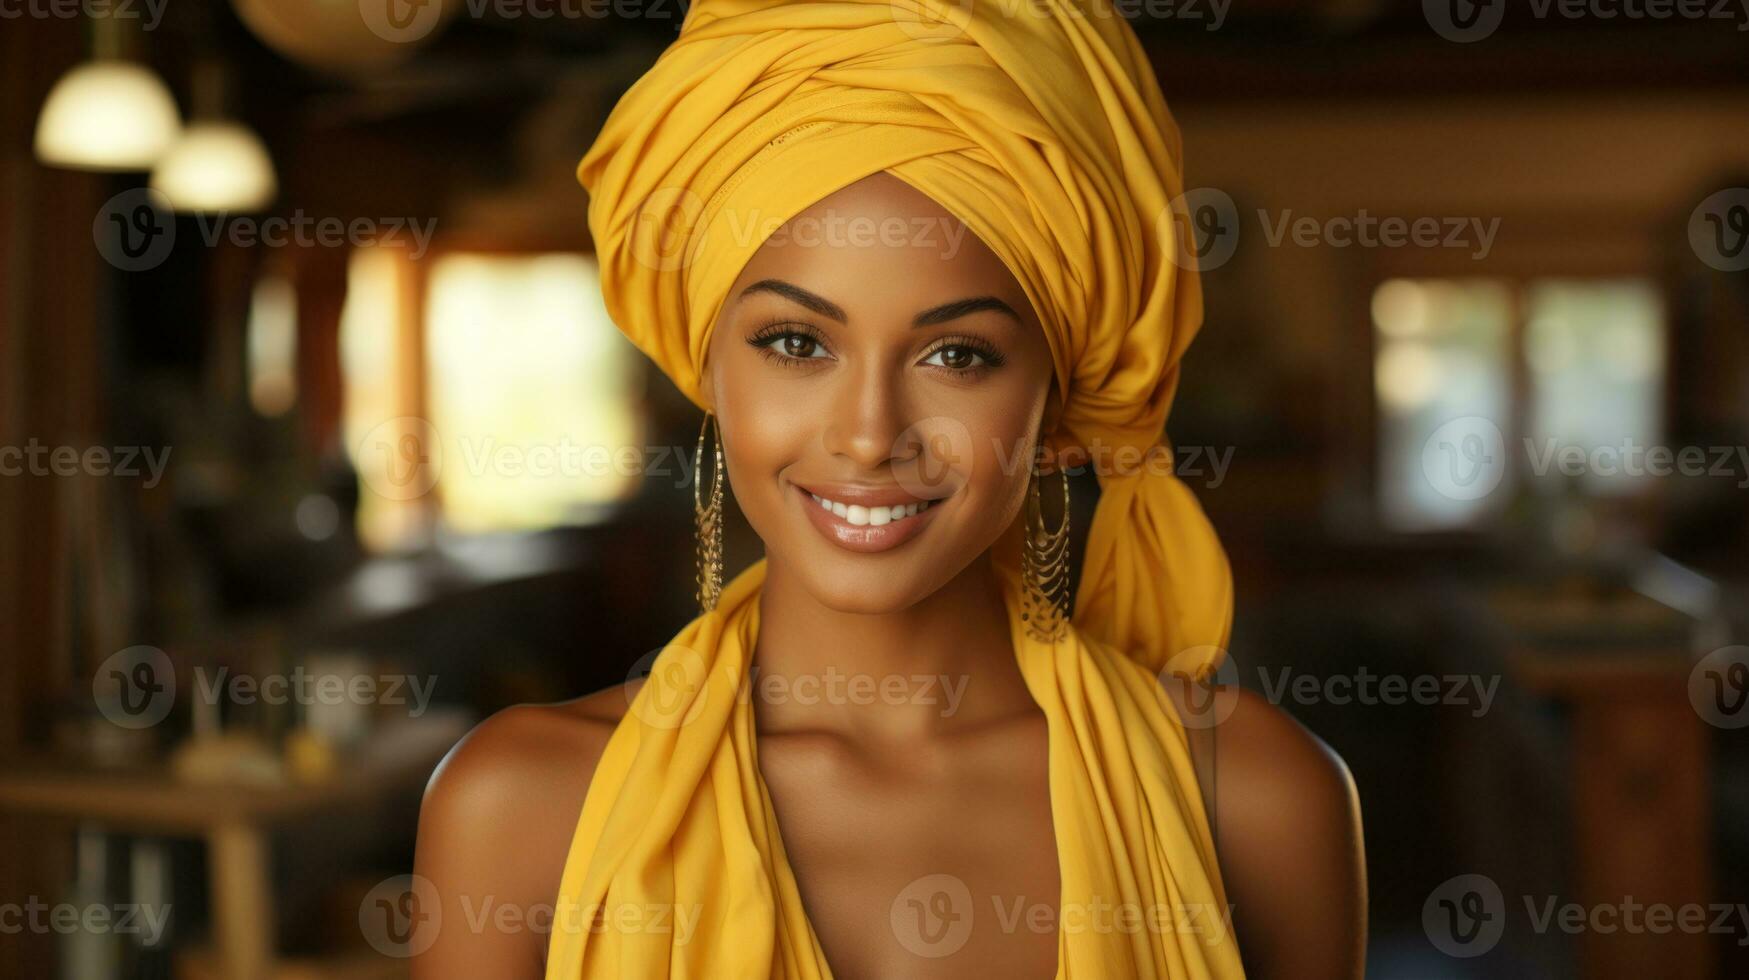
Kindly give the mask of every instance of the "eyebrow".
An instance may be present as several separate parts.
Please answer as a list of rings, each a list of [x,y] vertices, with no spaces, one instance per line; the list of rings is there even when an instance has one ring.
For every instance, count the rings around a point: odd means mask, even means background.
[[[916,315],[911,323],[914,328],[936,325],[978,312],[990,311],[1004,314],[1018,324],[1023,322],[1012,306],[999,298],[988,295],[957,300],[928,309]],[[751,284],[739,294],[742,298],[757,292],[770,292],[784,297],[820,315],[841,323],[847,323],[848,317],[840,306],[816,294],[781,279],[764,279]]]

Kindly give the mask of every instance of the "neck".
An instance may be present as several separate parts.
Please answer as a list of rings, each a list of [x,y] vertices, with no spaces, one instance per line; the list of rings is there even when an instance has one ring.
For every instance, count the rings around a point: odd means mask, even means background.
[[[760,623],[753,661],[753,695],[760,733],[829,732],[863,739],[925,735],[975,725],[1036,708],[1016,662],[1001,587],[987,551],[933,594],[903,610],[880,614],[848,613],[822,606],[782,562],[769,561],[760,601]]]

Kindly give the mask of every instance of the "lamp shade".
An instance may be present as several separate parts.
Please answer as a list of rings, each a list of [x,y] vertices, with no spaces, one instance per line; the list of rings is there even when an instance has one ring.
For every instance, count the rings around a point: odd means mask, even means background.
[[[150,168],[175,140],[181,127],[177,107],[165,85],[154,72],[138,64],[114,59],[79,64],[60,79],[47,96],[36,128],[34,145],[37,158],[45,164],[85,170],[106,171],[144,170]]]
[[[163,195],[177,211],[251,211],[265,209],[277,192],[277,180],[270,156],[255,132],[237,123],[213,121],[190,124],[155,167],[150,182],[150,187]]]

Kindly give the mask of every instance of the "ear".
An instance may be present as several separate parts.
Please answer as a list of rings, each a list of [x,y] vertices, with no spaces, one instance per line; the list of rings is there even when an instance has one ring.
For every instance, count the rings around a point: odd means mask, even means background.
[[[712,374],[707,366],[701,373],[697,384],[702,398],[706,405],[710,407],[707,409],[715,414],[716,399]]]

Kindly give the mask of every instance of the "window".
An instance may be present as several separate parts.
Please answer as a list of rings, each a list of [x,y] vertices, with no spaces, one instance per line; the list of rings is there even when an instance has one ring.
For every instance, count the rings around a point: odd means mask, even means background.
[[[1475,484],[1492,477],[1476,467],[1489,465],[1489,454],[1500,450],[1486,438],[1487,421],[1505,420],[1509,412],[1508,358],[1512,292],[1498,280],[1395,280],[1385,281],[1374,293],[1372,307],[1375,334],[1374,382],[1380,422],[1378,448],[1382,517],[1389,528],[1408,531],[1438,530],[1475,523],[1499,503],[1496,495]]]
[[[1372,298],[1375,397],[1378,417],[1377,471],[1380,518],[1391,530],[1413,532],[1475,528],[1498,516],[1516,490],[1605,496],[1642,488],[1645,470],[1630,463],[1661,437],[1665,319],[1655,287],[1641,280],[1391,279],[1378,286]],[[1576,467],[1561,462],[1576,459],[1600,462]]]
[[[636,350],[613,325],[603,305],[595,261],[583,255],[496,256],[453,253],[438,259],[431,272],[425,326],[429,417],[445,443],[445,464],[437,481],[445,525],[463,532],[529,529],[597,520],[603,506],[631,497],[638,485],[637,470],[626,467],[623,449],[641,444],[642,373]]]
[[[345,437],[363,486],[358,521],[361,540],[377,551],[422,544],[434,523],[465,534],[529,530],[601,520],[614,504],[631,496],[641,483],[636,450],[644,441],[643,368],[637,351],[619,332],[604,310],[594,258],[579,253],[444,253],[420,265],[401,247],[358,249],[349,265],[347,300],[340,319]]]

